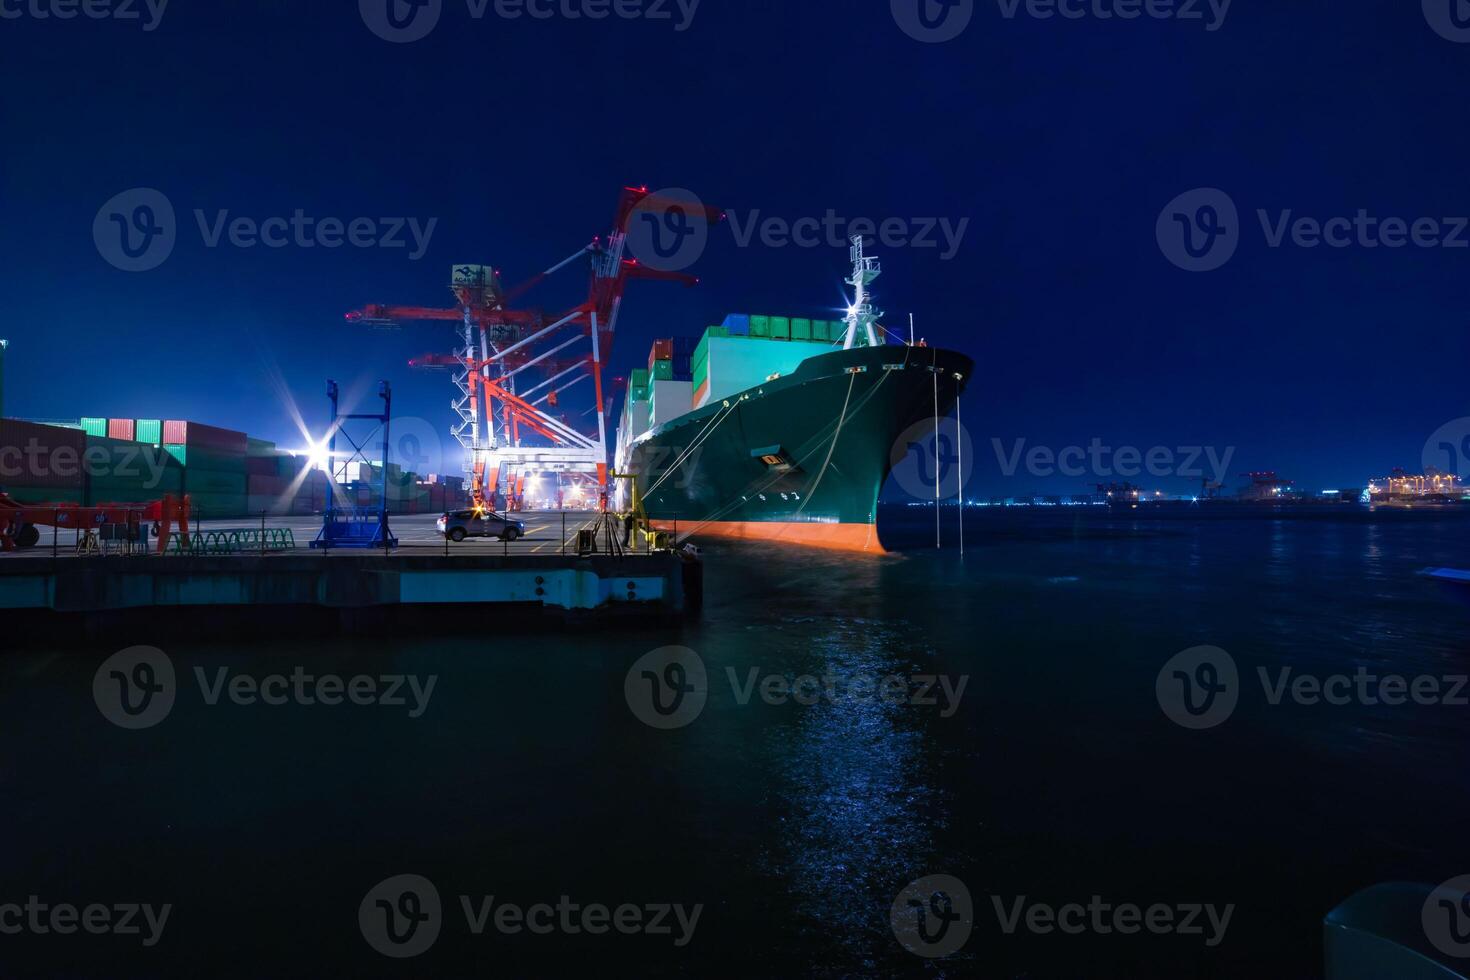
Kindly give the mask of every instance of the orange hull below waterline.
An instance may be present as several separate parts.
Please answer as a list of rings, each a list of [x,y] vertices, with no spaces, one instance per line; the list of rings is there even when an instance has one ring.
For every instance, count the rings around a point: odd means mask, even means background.
[[[688,525],[680,529],[680,537],[696,537],[705,536],[741,540],[760,540],[840,551],[879,555],[888,553],[879,541],[875,525],[850,523],[790,522],[748,522],[716,521],[700,523],[691,531]],[[672,522],[654,521],[654,525],[658,530],[673,531]]]

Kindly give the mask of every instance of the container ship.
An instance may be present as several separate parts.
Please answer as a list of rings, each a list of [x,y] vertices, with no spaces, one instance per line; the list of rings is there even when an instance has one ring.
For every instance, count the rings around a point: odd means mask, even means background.
[[[877,258],[864,255],[861,239],[852,240],[854,298],[843,321],[736,314],[707,329],[697,343],[675,339],[655,341],[647,368],[632,372],[619,426],[615,463],[621,479],[619,505],[643,512],[654,528],[676,530],[679,535],[763,540],[866,553],[883,552],[876,526],[879,494],[893,466],[911,451],[898,441],[915,423],[947,416],[969,379],[974,363],[964,354],[921,345],[885,343],[868,288],[882,272]]]

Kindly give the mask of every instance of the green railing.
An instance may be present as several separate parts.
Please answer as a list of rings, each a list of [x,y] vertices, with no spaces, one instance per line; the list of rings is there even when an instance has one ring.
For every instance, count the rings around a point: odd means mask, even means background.
[[[289,528],[235,528],[191,532],[186,543],[179,532],[171,532],[168,550],[169,554],[228,555],[289,551],[295,549],[294,534]]]

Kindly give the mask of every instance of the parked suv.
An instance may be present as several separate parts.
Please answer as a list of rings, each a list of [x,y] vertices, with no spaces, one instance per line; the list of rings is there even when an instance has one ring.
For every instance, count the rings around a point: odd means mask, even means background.
[[[443,514],[437,521],[437,531],[457,543],[468,537],[496,537],[509,543],[525,535],[525,522],[507,518],[490,511],[465,510]]]

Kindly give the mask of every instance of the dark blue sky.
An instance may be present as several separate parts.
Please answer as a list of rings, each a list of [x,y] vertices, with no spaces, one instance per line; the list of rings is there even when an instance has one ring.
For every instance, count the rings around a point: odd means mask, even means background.
[[[390,336],[348,326],[341,314],[371,301],[447,305],[451,263],[492,262],[516,283],[606,230],[621,185],[683,186],[739,216],[969,219],[960,250],[877,247],[887,270],[876,288],[895,328],[913,311],[928,339],[974,355],[979,369],[964,402],[982,484],[994,492],[1080,489],[1089,479],[1003,477],[992,444],[1183,446],[1235,447],[1231,472],[1271,467],[1315,485],[1357,484],[1396,465],[1417,468],[1430,433],[1470,412],[1465,386],[1470,249],[1270,246],[1255,213],[1448,219],[1470,213],[1465,173],[1470,46],[1442,38],[1410,0],[1237,0],[1217,31],[1200,21],[1007,18],[998,0],[977,0],[969,28],[949,43],[920,44],[900,30],[886,0],[704,0],[686,32],[667,22],[471,19],[462,0],[447,0],[439,28],[418,43],[390,45],[370,32],[352,1],[174,2],[153,31],[119,20],[0,19],[0,201],[10,415],[188,417],[298,443],[281,391],[290,391],[315,429],[324,423],[323,379],[394,381],[398,413],[448,427],[448,377],[410,372],[407,358],[451,346],[449,333],[427,325]],[[652,337],[697,332],[732,310],[818,315],[836,304],[846,253],[828,248],[738,246],[728,227],[713,232],[696,289],[634,284],[613,361],[619,373],[644,359]],[[205,248],[192,211],[238,215],[439,219],[424,258],[410,262],[404,249]],[[178,244],[166,262],[148,273],[123,273],[98,255],[92,223],[104,201],[135,186],[162,190],[179,214]],[[1160,211],[1181,192],[1218,187],[1239,207],[1238,252],[1219,270],[1193,274],[1170,264],[1155,237]],[[526,299],[555,310],[580,299],[585,280],[576,272]],[[1187,481],[1142,480],[1174,490]]]

